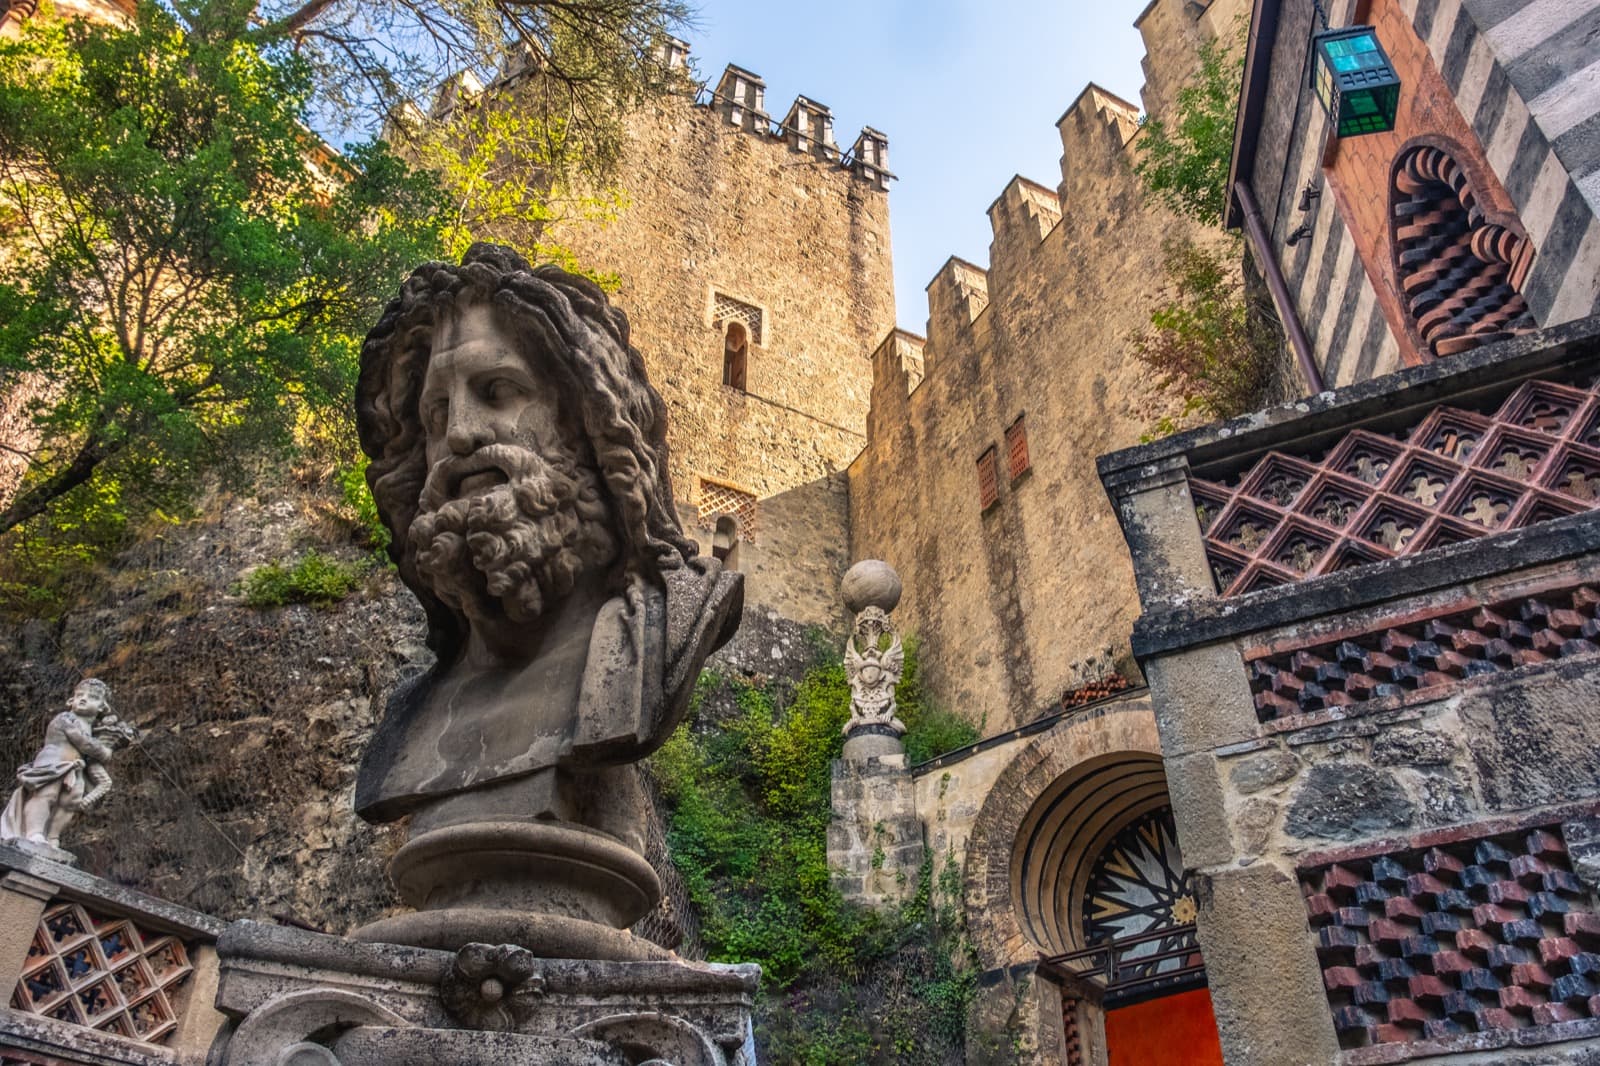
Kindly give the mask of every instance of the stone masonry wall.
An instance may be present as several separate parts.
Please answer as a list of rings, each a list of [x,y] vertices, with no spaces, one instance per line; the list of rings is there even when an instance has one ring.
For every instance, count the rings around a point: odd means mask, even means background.
[[[1018,177],[988,209],[994,230],[988,271],[952,258],[929,285],[928,340],[897,332],[877,350],[868,445],[851,466],[851,554],[888,560],[905,578],[904,624],[923,638],[925,680],[935,698],[993,733],[1030,719],[1057,703],[1072,677],[1072,666],[1110,644],[1126,663],[1126,637],[1136,612],[1128,557],[1094,473],[1095,454],[1135,442],[1169,402],[1128,350],[1127,334],[1144,325],[1160,297],[1162,242],[1194,230],[1147,198],[1133,170],[1138,108],[1090,85],[1061,118],[1062,181],[1054,190]],[[1193,67],[1193,35],[1210,31],[1224,4],[1198,24],[1179,0],[1159,0],[1142,19],[1153,72]],[[1008,477],[1005,430],[1022,416],[1031,468],[1016,479]],[[981,506],[976,461],[993,445],[998,459],[998,501]],[[1180,77],[1151,84],[1162,96],[1176,91]],[[1147,103],[1158,114],[1171,101],[1152,97]]]
[[[588,267],[616,274],[622,282],[612,301],[627,312],[651,377],[668,406],[673,486],[685,526],[707,549],[714,528],[701,487],[705,480],[755,496],[756,518],[741,565],[758,553],[760,567],[748,573],[747,598],[756,604],[781,604],[785,615],[805,623],[837,624],[837,586],[847,536],[839,483],[826,480],[861,450],[871,383],[869,353],[894,318],[887,192],[839,165],[790,148],[786,142],[728,123],[716,109],[696,106],[686,97],[669,99],[634,116],[619,180],[629,203],[608,226],[580,225],[555,234]],[[724,334],[712,319],[713,291],[762,309],[762,343],[749,345],[747,390],[723,385]],[[815,506],[791,506],[800,497]]]

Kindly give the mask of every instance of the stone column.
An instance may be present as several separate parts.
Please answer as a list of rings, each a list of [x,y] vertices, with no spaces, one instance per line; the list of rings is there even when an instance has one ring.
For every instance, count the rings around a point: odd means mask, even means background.
[[[903,669],[903,647],[888,615],[900,601],[901,579],[887,563],[871,560],[858,563],[845,574],[841,592],[856,619],[845,652],[846,671],[851,685],[851,717],[846,724],[843,757],[832,764],[832,817],[828,832],[828,859],[835,885],[847,899],[875,906],[894,905],[915,894],[925,849],[921,822],[916,813],[913,782],[902,738],[907,728],[897,717],[894,691]]]
[[[0,973],[9,977],[21,973],[43,914],[57,887],[53,883],[23,872],[13,870],[6,873],[0,880]]]

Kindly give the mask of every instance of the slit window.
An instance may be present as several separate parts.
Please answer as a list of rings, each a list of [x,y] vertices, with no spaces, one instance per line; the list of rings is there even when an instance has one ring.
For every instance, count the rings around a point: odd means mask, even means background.
[[[981,509],[987,510],[997,502],[999,497],[997,449],[992,445],[977,458],[977,475]]]
[[[725,329],[724,347],[723,384],[742,391],[747,389],[748,350],[749,346],[748,333],[744,325],[739,322],[728,322]]]
[[[1025,424],[1025,416],[1019,415],[1005,431],[1005,439],[1009,476],[1013,481],[1025,473],[1031,468]]]

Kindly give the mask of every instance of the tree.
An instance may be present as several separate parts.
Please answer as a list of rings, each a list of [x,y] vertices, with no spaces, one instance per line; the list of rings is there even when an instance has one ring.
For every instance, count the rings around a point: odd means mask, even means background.
[[[1179,389],[1185,400],[1183,415],[1198,413],[1209,419],[1230,418],[1251,410],[1258,403],[1276,365],[1279,337],[1269,311],[1252,306],[1239,277],[1237,243],[1206,247],[1186,239],[1175,239],[1165,244],[1163,265],[1168,285],[1168,300],[1151,314],[1151,327],[1134,333],[1130,339],[1135,356],[1160,374],[1159,386]],[[1175,420],[1164,420],[1159,428],[1166,433],[1178,428]]]
[[[1234,127],[1243,68],[1242,52],[1237,38],[1219,36],[1203,42],[1198,49],[1199,67],[1194,77],[1177,92],[1174,123],[1153,116],[1143,125],[1138,142],[1140,158],[1135,168],[1149,190],[1175,212],[1211,227],[1221,227],[1226,206]]]
[[[1235,119],[1243,67],[1243,25],[1236,34],[1208,39],[1198,47],[1198,69],[1176,95],[1174,123],[1153,117],[1144,124],[1137,144],[1140,156],[1135,168],[1145,187],[1172,211],[1202,225],[1200,234],[1170,239],[1164,246],[1165,301],[1150,314],[1150,325],[1128,336],[1133,355],[1159,374],[1158,386],[1178,392],[1184,403],[1178,416],[1159,419],[1157,433],[1174,432],[1182,419],[1198,414],[1210,419],[1232,417],[1254,408],[1269,390],[1278,364],[1279,328],[1272,307],[1248,296],[1241,269],[1242,242],[1221,230],[1227,203]]]
[[[539,157],[561,177],[607,178],[621,148],[623,116],[680,84],[681,74],[670,69],[661,42],[690,25],[690,8],[681,0],[283,0],[223,5],[211,0],[173,1],[191,30],[247,38],[262,47],[291,44],[310,69],[321,124],[370,131],[411,104],[430,99],[446,77],[465,71],[485,86],[510,73],[535,68],[539,77],[523,79],[517,88],[526,112],[549,120],[527,131],[530,139],[513,147],[520,158]]]
[[[370,140],[336,156],[306,131],[313,88],[311,66],[286,47],[262,47],[245,38],[191,33],[155,4],[141,4],[129,29],[37,18],[17,41],[0,42],[0,382],[9,394],[32,387],[31,413],[41,444],[24,452],[28,467],[20,489],[0,514],[0,535],[32,524],[96,527],[103,537],[144,509],[184,500],[197,474],[250,447],[284,445],[306,420],[348,400],[360,337],[410,266],[440,251],[442,197],[438,184]]]

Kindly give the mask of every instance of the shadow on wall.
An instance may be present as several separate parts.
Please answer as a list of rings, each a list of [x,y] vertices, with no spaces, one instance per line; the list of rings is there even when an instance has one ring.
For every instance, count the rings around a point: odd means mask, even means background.
[[[695,498],[679,508],[686,530],[709,552],[746,575],[746,608],[768,612],[788,621],[842,632],[848,620],[839,592],[841,576],[849,564],[849,490],[846,475],[841,471],[762,499],[739,487],[701,478]]]

